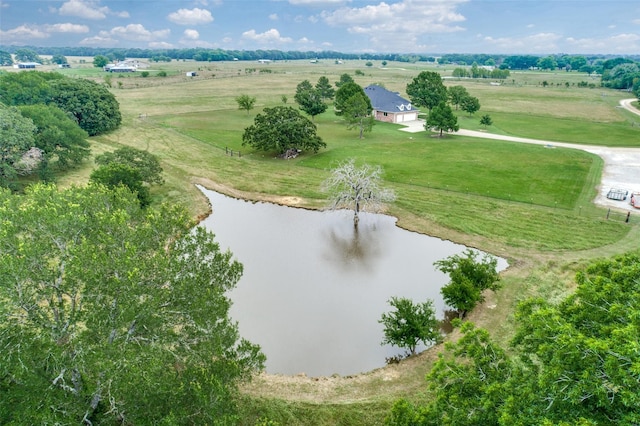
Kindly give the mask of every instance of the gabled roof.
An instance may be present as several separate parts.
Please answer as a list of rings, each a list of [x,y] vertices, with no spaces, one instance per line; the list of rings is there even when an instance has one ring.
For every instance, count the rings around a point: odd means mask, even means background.
[[[411,106],[411,102],[403,98],[396,92],[392,92],[378,85],[370,85],[364,88],[364,91],[370,99],[373,109],[378,111],[398,113],[398,112],[419,111]]]

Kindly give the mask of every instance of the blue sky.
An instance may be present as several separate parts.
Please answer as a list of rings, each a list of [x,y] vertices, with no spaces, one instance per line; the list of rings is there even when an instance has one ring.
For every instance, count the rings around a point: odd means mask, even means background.
[[[357,0],[114,0],[0,0],[0,44],[5,45],[167,48],[188,48],[197,47],[248,50],[265,49],[292,50],[334,50],[344,52],[401,53],[436,53],[572,54],[640,54],[640,0],[393,0],[379,1]]]

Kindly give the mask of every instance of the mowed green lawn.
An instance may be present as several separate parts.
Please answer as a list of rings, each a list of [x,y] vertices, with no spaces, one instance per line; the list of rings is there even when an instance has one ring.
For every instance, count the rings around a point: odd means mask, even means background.
[[[359,140],[355,131],[348,131],[343,124],[331,111],[316,118],[319,133],[328,146],[315,155],[307,153],[295,162],[300,166],[328,171],[346,158],[354,158],[361,163],[377,164],[384,168],[386,180],[394,183],[431,188],[566,209],[574,209],[590,171],[599,160],[583,151],[486,140],[450,135],[440,138],[426,132],[411,134],[399,130],[402,126],[378,122],[372,132],[365,134],[365,139]],[[218,149],[231,149],[251,158],[264,158],[262,153],[241,144],[243,127],[253,123],[246,115],[234,110],[227,110],[162,117],[162,123]],[[276,153],[269,153],[268,158],[275,157]]]

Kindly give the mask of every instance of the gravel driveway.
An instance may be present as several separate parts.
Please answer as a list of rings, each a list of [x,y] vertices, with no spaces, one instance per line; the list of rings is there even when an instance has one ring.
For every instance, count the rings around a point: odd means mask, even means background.
[[[600,184],[598,186],[598,194],[593,202],[606,207],[617,208],[623,210],[635,210],[627,201],[620,201],[610,200],[606,196],[611,188],[629,191],[629,195],[634,192],[640,192],[640,148],[622,148],[573,144],[499,135],[478,131],[460,129],[457,134],[465,136],[511,141],[543,145],[551,147],[564,147],[584,150],[599,156],[604,160],[604,168]],[[417,120],[403,124],[407,127],[400,130],[412,133],[424,131],[424,120]],[[630,105],[636,98],[620,100],[620,106],[640,116],[640,111]]]

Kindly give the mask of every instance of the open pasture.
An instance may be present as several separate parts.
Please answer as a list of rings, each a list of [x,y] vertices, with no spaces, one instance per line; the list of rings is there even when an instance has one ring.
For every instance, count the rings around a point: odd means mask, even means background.
[[[256,152],[241,144],[243,131],[263,107],[281,105],[283,94],[291,106],[297,83],[307,78],[313,84],[324,74],[333,83],[346,71],[361,85],[380,83],[403,94],[407,83],[423,69],[437,70],[446,75],[451,69],[420,64],[387,64],[387,68],[368,67],[361,61],[311,64],[305,61],[263,64],[240,62],[218,63],[175,63],[158,65],[205,70],[217,75],[189,78],[178,75],[143,79],[153,84],[147,87],[125,86],[113,89],[121,105],[126,125],[121,130],[95,140],[113,146],[121,144],[143,147],[159,155],[169,174],[168,185],[155,191],[156,197],[189,203],[196,215],[206,211],[201,198],[188,184],[194,178],[205,178],[241,191],[249,197],[277,200],[286,197],[296,197],[299,206],[322,207],[326,196],[319,190],[330,169],[340,161],[351,157],[384,167],[386,179],[399,194],[398,202],[388,208],[403,227],[444,237],[454,230],[461,233],[455,240],[478,239],[476,245],[529,247],[544,250],[569,250],[596,247],[620,240],[629,231],[621,220],[604,220],[606,212],[591,203],[602,164],[601,159],[579,151],[474,139],[451,134],[439,140],[424,133],[412,134],[399,131],[400,126],[380,123],[360,141],[330,110],[315,118],[319,134],[329,146],[315,155],[307,153],[294,160],[275,160],[275,153]],[[618,93],[570,86],[546,87],[530,84],[491,86],[488,81],[455,80],[445,79],[447,85],[462,84],[485,105],[472,118],[459,110],[461,128],[479,128],[479,116],[488,112],[496,123],[486,131],[520,136],[596,144],[638,144],[638,128],[623,125],[626,115],[612,105],[612,100],[626,97]],[[257,99],[256,108],[248,113],[237,109],[235,97],[245,93]],[[226,154],[226,148],[243,153],[241,158]],[[577,81],[585,77],[572,73],[566,73]],[[620,135],[612,142],[610,134]],[[618,134],[615,126],[625,127]],[[541,115],[531,114],[534,107]],[[143,80],[136,76],[129,81]],[[554,111],[563,111],[558,118]]]
[[[487,131],[501,134],[576,143],[615,146],[640,146],[640,118],[617,107],[619,100],[629,97],[629,93],[598,88],[578,87],[579,82],[597,82],[591,76],[574,72],[515,72],[498,86],[490,84],[495,80],[485,79],[476,80],[448,78],[454,67],[390,62],[383,68],[377,60],[372,67],[367,67],[364,61],[346,61],[340,65],[328,60],[313,64],[306,61],[285,61],[262,64],[255,62],[196,63],[197,62],[177,62],[152,64],[154,68],[167,71],[169,76],[141,78],[139,73],[113,76],[113,85],[119,98],[126,99],[121,106],[133,114],[164,115],[168,109],[175,113],[229,109],[236,109],[234,98],[240,94],[248,94],[257,98],[256,109],[281,104],[283,95],[291,105],[296,85],[305,78],[314,84],[320,76],[326,76],[331,83],[337,81],[342,73],[348,73],[363,87],[370,84],[380,84],[406,97],[406,86],[422,69],[440,72],[447,86],[461,85],[480,100],[481,108],[472,118],[458,110],[461,128],[480,129],[479,117],[489,113],[494,123]],[[184,71],[197,70],[198,77],[186,77]],[[144,90],[150,87],[161,87],[161,90]],[[99,74],[98,81],[105,76]],[[542,86],[545,80],[549,86]]]

